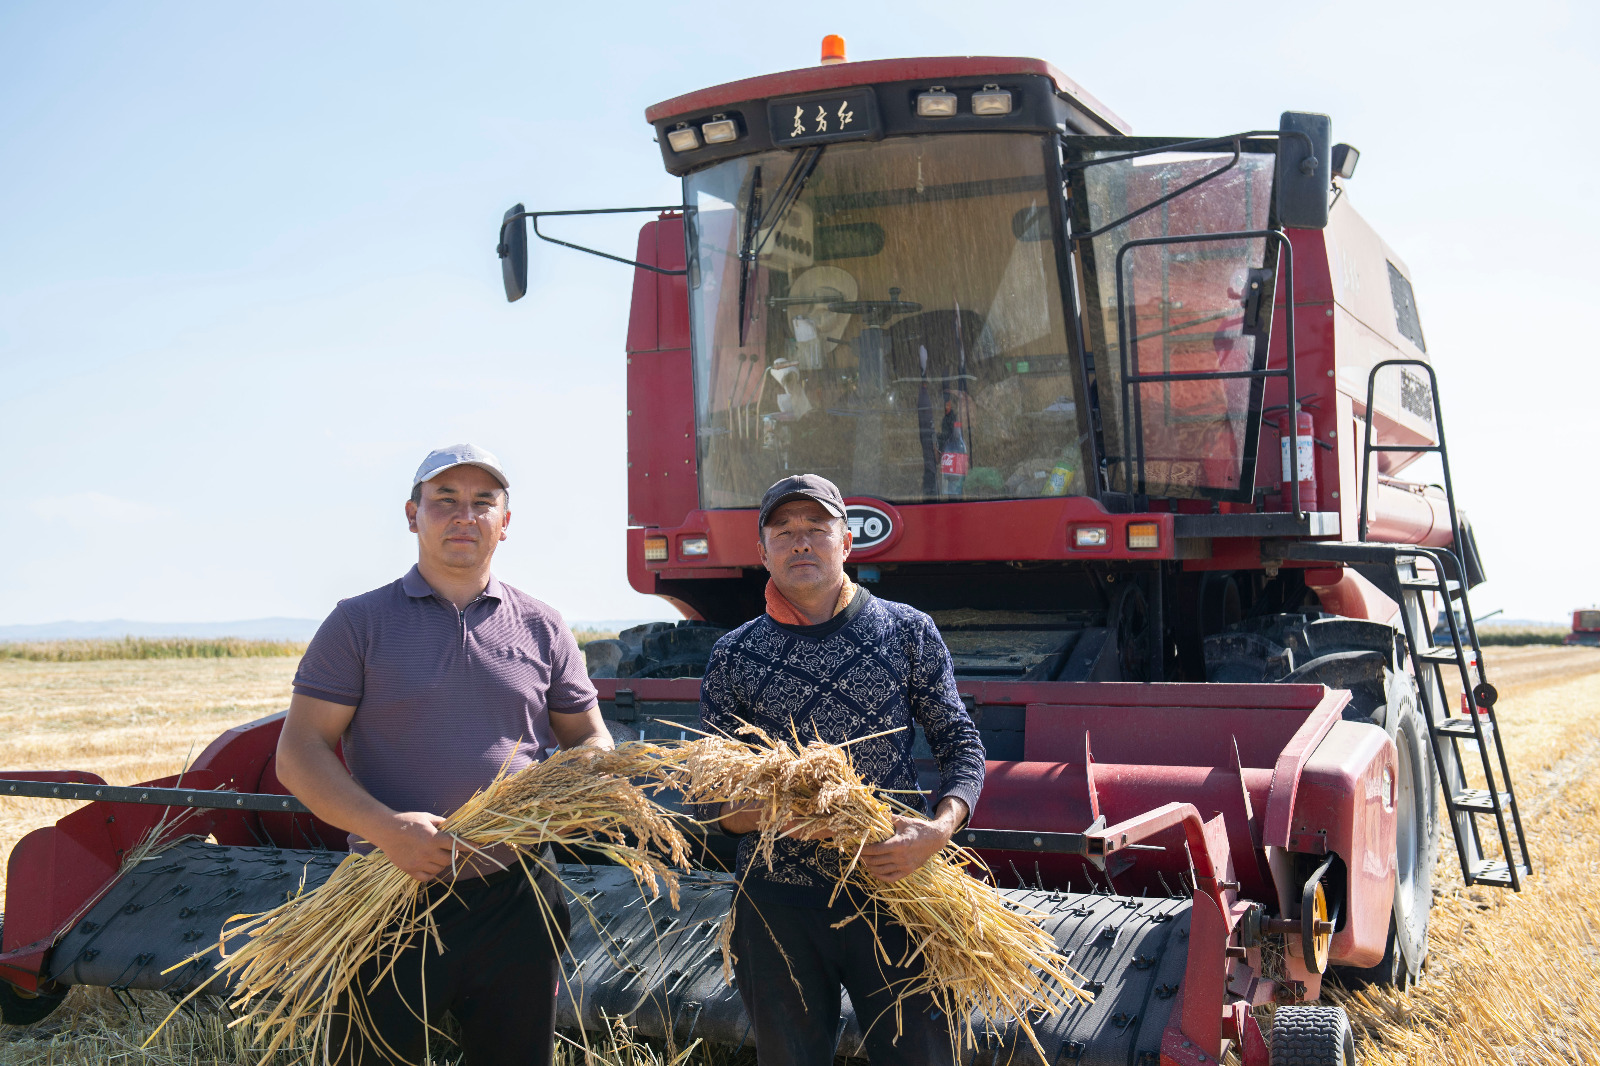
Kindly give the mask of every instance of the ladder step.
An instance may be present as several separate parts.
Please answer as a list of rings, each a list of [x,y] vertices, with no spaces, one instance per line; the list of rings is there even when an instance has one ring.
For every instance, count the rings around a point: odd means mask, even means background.
[[[1415,653],[1418,660],[1425,662],[1444,664],[1457,664],[1460,660],[1460,654],[1456,648],[1443,646],[1424,645],[1417,648]]]
[[[1494,887],[1511,887],[1513,882],[1506,862],[1497,860],[1481,860],[1471,864],[1468,876],[1468,884],[1482,884]],[[1526,878],[1530,872],[1528,865],[1517,863],[1515,869],[1520,878]]]
[[[1451,805],[1454,811],[1491,814],[1496,812],[1496,802],[1487,789],[1466,789],[1452,796]],[[1514,801],[1512,792],[1506,791],[1493,794],[1498,797],[1499,809],[1509,811]]]
[[[1437,578],[1414,577],[1402,577],[1399,582],[1402,588],[1436,592],[1439,591],[1439,582]],[[1454,579],[1445,579],[1445,588],[1453,597],[1461,591],[1461,583]]]
[[[1434,731],[1436,735],[1462,737],[1472,739],[1476,739],[1477,734],[1472,719],[1465,717],[1449,717],[1435,726]]]

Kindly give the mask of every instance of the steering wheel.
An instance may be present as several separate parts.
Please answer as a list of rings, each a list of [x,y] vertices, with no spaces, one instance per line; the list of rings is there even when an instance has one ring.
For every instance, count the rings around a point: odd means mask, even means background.
[[[889,300],[857,300],[829,302],[826,309],[833,312],[861,316],[868,326],[883,326],[893,316],[918,312],[922,310],[922,305],[916,302],[901,300],[899,296],[901,289],[892,286],[889,290]]]

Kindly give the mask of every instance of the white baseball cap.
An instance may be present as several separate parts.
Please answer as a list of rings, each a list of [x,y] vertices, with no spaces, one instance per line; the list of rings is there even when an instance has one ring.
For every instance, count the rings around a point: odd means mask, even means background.
[[[509,489],[509,481],[497,457],[485,449],[470,443],[464,443],[443,447],[430,452],[417,469],[413,483],[413,488],[432,479],[448,469],[463,465],[472,465],[487,471],[496,478],[505,489]]]

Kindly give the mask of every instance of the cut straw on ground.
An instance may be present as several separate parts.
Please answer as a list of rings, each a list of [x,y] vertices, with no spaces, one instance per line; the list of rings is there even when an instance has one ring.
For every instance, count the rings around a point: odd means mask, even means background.
[[[985,1025],[999,1032],[1014,1023],[1044,1059],[1032,1022],[1089,997],[1041,924],[1045,915],[1012,907],[992,886],[971,876],[968,870],[984,866],[976,854],[950,843],[916,871],[890,884],[875,878],[860,864],[862,850],[895,834],[894,815],[920,813],[893,806],[859,778],[846,745],[787,743],[746,724],[739,732],[751,742],[710,736],[688,743],[679,758],[676,785],[691,803],[753,803],[759,810],[758,862],[770,863],[777,840],[791,833],[825,832],[841,863],[835,897],[849,885],[852,897],[866,901],[858,915],[880,908],[907,930],[910,945],[904,957],[892,958],[884,948],[871,919],[865,919],[885,963],[905,967],[924,960],[922,975],[897,990],[896,1033],[901,1031],[900,1007],[912,997],[930,996],[936,1008],[952,1019],[952,1041],[975,1050]],[[733,908],[721,932],[725,979],[731,979]],[[863,1018],[863,1029],[882,1021]]]
[[[232,984],[230,1006],[239,1016],[231,1025],[249,1027],[264,1064],[280,1047],[303,1041],[312,1061],[338,1057],[340,1048],[328,1046],[339,1012],[347,1009],[351,1028],[379,1048],[385,1047],[362,1008],[362,994],[383,980],[401,952],[422,940],[422,950],[443,950],[433,912],[446,895],[435,893],[433,903],[420,884],[377,852],[348,856],[323,885],[263,914],[234,916],[215,949],[223,956],[212,982]],[[665,752],[659,746],[635,741],[608,753],[586,748],[568,749],[515,774],[503,775],[450,816],[441,827],[475,854],[491,849],[519,864],[531,881],[542,862],[538,853],[547,845],[581,846],[631,870],[642,892],[655,898],[664,888],[677,906],[677,868],[687,865],[687,845],[671,817],[629,779],[657,776]],[[379,975],[366,987],[355,984],[362,967],[375,959]],[[431,1037],[443,1038],[442,1019],[425,1019]]]

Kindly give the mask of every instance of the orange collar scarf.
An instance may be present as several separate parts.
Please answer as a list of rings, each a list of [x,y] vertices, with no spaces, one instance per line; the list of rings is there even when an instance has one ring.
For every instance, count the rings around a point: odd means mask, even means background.
[[[766,613],[776,622],[799,626],[813,625],[777,588],[769,577],[765,590]],[[856,588],[853,582],[846,576],[833,612],[835,616],[844,610],[852,601]]]

